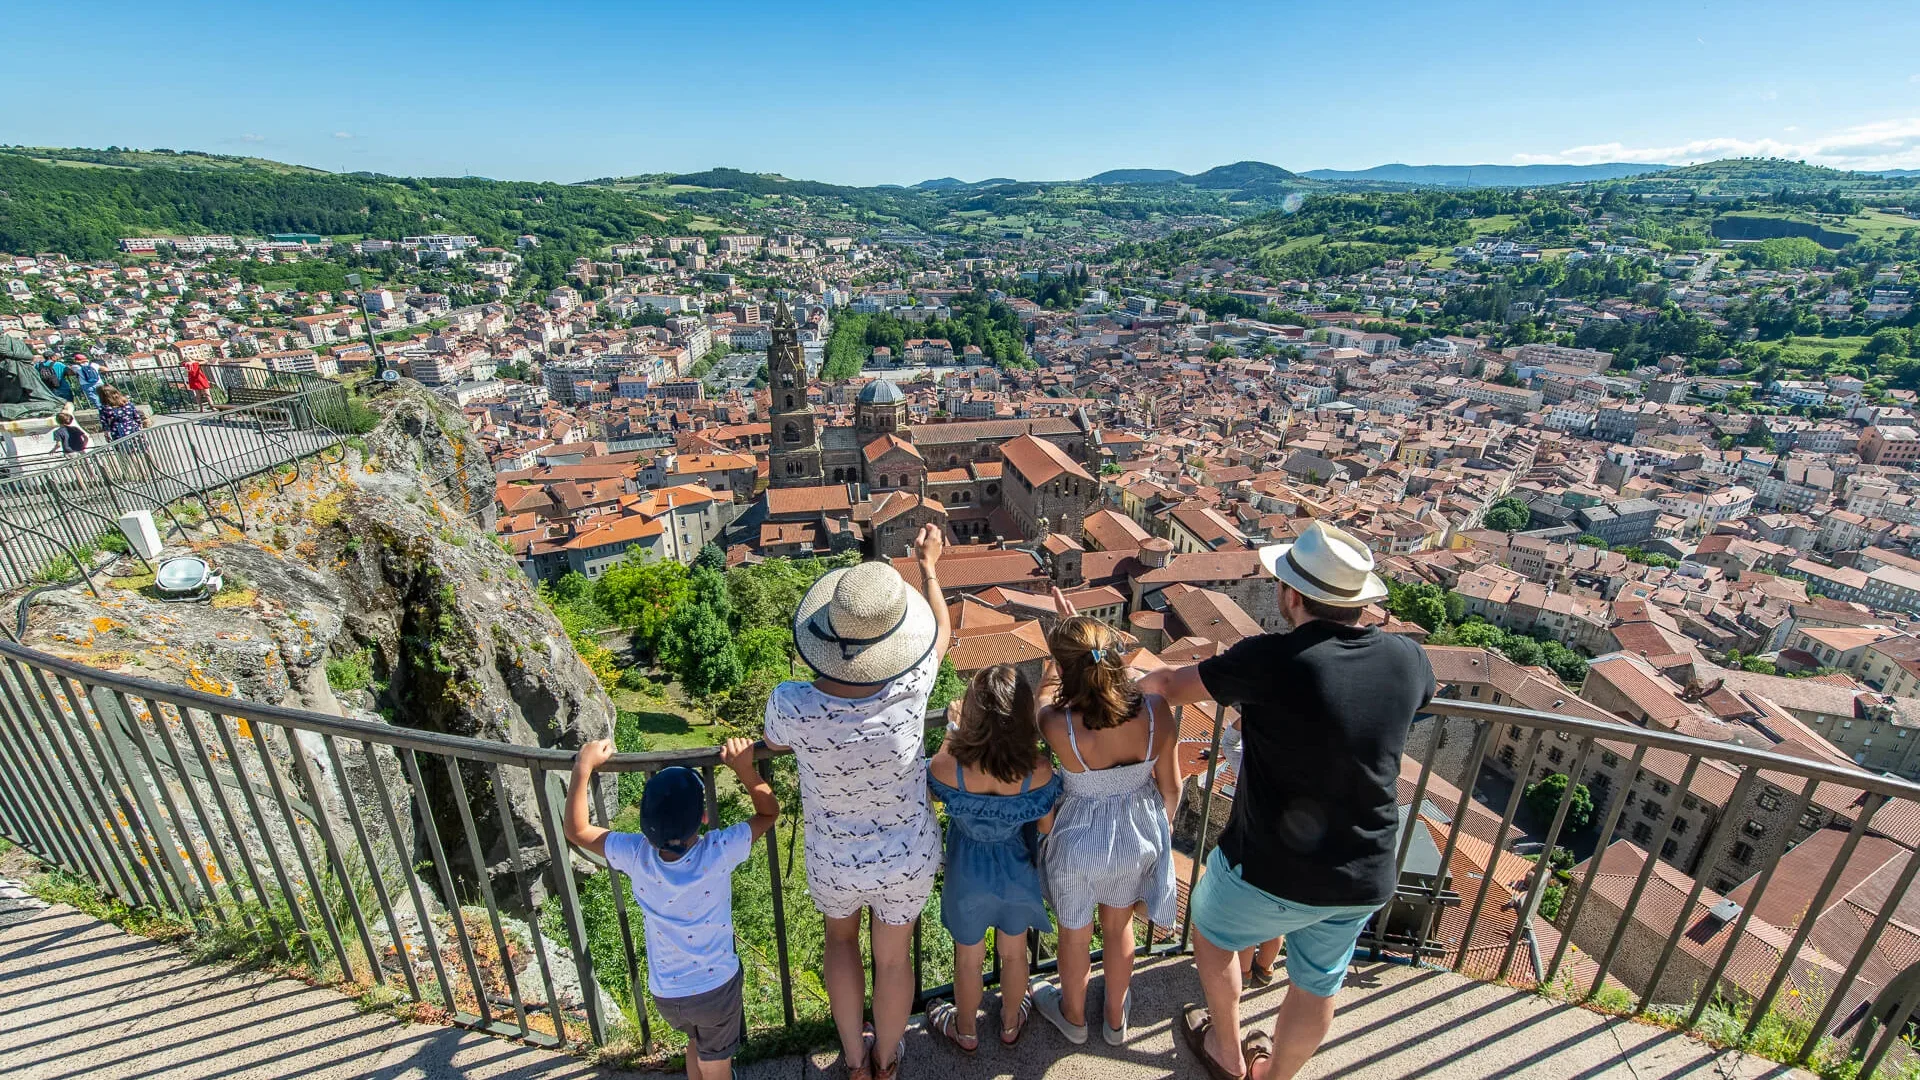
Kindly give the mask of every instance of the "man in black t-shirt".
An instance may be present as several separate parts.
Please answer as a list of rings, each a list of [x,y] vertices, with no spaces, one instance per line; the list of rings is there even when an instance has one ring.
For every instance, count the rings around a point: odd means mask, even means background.
[[[1363,925],[1394,893],[1398,831],[1397,778],[1409,724],[1435,693],[1434,677],[1423,650],[1412,639],[1357,625],[1363,607],[1387,595],[1370,553],[1355,537],[1316,522],[1296,542],[1261,549],[1262,564],[1279,582],[1280,608],[1294,630],[1244,639],[1220,655],[1190,667],[1164,669],[1147,675],[1140,688],[1180,705],[1208,699],[1240,708],[1243,757],[1230,818],[1191,901],[1196,957],[1207,1007],[1189,1006],[1181,1018],[1187,1041],[1216,1080],[1289,1080],[1312,1055],[1330,1027],[1334,1001]],[[1237,1008],[1242,985],[1237,951],[1284,935],[1291,988],[1280,1008],[1272,1038],[1256,1031],[1240,1041]]]

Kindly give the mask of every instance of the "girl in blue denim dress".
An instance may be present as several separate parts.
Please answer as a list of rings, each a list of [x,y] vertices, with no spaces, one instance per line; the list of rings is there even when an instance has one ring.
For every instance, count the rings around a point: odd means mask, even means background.
[[[927,1025],[969,1054],[978,1048],[977,1023],[982,997],[986,931],[994,930],[1001,971],[1001,1042],[1009,1046],[1019,1039],[1032,1008],[1026,992],[1028,973],[1027,931],[1051,928],[1037,866],[1038,832],[1049,819],[1062,785],[1040,740],[1034,691],[1011,665],[1001,664],[978,671],[956,710],[959,718],[928,767],[933,796],[946,806],[948,821],[940,918],[955,942],[954,1002],[938,1001],[927,1010]]]

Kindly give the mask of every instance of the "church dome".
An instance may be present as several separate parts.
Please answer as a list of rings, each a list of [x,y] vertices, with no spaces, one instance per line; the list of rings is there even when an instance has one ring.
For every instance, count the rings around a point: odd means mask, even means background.
[[[865,405],[885,405],[896,404],[904,401],[904,395],[892,381],[884,379],[875,379],[861,389],[858,399],[859,403]]]

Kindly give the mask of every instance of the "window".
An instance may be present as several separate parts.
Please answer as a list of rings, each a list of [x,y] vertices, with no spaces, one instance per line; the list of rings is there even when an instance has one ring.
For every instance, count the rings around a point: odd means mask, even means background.
[[[1658,820],[1662,813],[1660,805],[1652,800],[1646,800],[1641,805],[1641,811],[1644,816],[1651,820]]]
[[[1665,781],[1656,781],[1653,786],[1655,791],[1658,795],[1665,796],[1671,793],[1671,787]]]
[[[1853,721],[1849,719],[1844,721],[1841,725],[1843,729],[1850,729],[1853,725]]]
[[[1642,844],[1650,843],[1652,831],[1650,826],[1643,822],[1635,825],[1632,831],[1632,836],[1635,841]]]
[[[1469,692],[1469,696],[1476,698],[1480,696],[1480,688],[1478,685],[1470,686]]]
[[[1765,826],[1759,822],[1751,819],[1743,825],[1743,832],[1747,835],[1756,838],[1764,837],[1766,831]]]
[[[1690,824],[1687,818],[1680,817],[1676,817],[1672,824],[1672,830],[1675,835],[1683,835],[1687,830]]]
[[[1521,738],[1523,733],[1521,728],[1517,725],[1509,725],[1508,734],[1510,738],[1517,740]]]
[[[1777,811],[1780,806],[1779,791],[1770,788],[1759,795],[1757,801],[1760,808],[1770,811]]]
[[[1676,841],[1672,839],[1667,839],[1662,846],[1661,855],[1662,858],[1671,860],[1676,856],[1678,849],[1678,845]]]
[[[1601,762],[1604,767],[1611,768],[1618,766],[1620,759],[1617,755],[1609,751],[1602,751],[1601,756]]]
[[[1557,765],[1561,763],[1564,758],[1564,754],[1558,747],[1550,748],[1547,755],[1550,763]]]
[[[1819,817],[1816,813],[1810,811],[1802,815],[1799,822],[1800,828],[1811,831],[1816,831],[1821,828],[1821,821]]]
[[[1734,844],[1731,849],[1730,854],[1733,860],[1742,864],[1749,863],[1754,855],[1755,849],[1750,845],[1742,841]]]

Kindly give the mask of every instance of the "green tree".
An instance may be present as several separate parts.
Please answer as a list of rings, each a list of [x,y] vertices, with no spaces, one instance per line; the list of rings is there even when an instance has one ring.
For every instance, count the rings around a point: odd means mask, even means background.
[[[631,629],[643,646],[658,653],[662,633],[671,619],[692,597],[692,588],[687,567],[673,561],[641,562],[631,554],[627,560],[609,569],[593,586],[593,594],[598,603],[618,625]]]
[[[744,673],[734,638],[724,616],[709,606],[695,603],[687,606],[674,620],[665,635],[670,643],[667,647],[676,676],[690,693],[704,696],[730,690],[739,684]]]
[[[697,571],[701,569],[725,572],[726,568],[726,552],[715,543],[709,541],[700,548],[692,563],[692,569]]]
[[[786,679],[791,668],[792,646],[793,642],[791,630],[783,626],[762,626],[740,631],[735,639],[736,648],[743,668],[749,672],[769,671]]]
[[[1526,504],[1517,498],[1505,497],[1494,502],[1488,509],[1483,518],[1483,523],[1490,529],[1511,533],[1526,528],[1530,520],[1530,512]]]
[[[1526,788],[1522,797],[1537,822],[1550,822],[1569,783],[1569,777],[1562,773],[1552,773]],[[1574,784],[1565,824],[1566,829],[1576,833],[1586,829],[1593,819],[1594,807],[1590,792],[1584,784]]]

